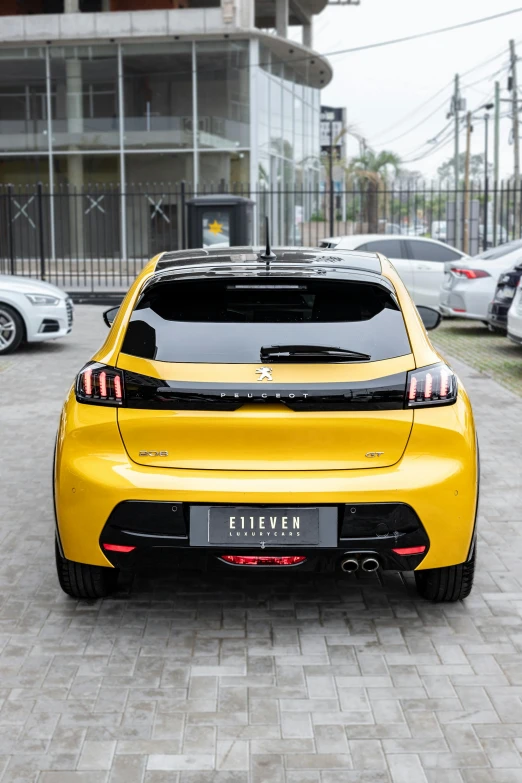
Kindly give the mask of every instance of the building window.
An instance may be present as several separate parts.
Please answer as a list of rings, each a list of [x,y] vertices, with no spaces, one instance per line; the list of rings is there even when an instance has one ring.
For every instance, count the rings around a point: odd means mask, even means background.
[[[248,147],[250,138],[249,117],[249,51],[247,42],[226,41],[196,43],[197,69],[198,124],[198,148],[207,148]]]
[[[115,46],[79,46],[51,48],[51,90],[53,146],[55,150],[71,150],[116,149],[119,145],[119,121],[117,59],[117,50]]]
[[[24,151],[46,151],[48,147],[46,86],[45,75],[45,62],[42,56],[28,56],[22,51],[18,57],[14,53],[10,56],[6,49],[0,63],[0,149],[6,152],[14,153]],[[41,50],[36,50],[34,54],[39,54]]]
[[[193,147],[192,55],[192,44],[160,44],[126,45],[123,50],[125,124],[125,147],[137,149],[180,149]]]

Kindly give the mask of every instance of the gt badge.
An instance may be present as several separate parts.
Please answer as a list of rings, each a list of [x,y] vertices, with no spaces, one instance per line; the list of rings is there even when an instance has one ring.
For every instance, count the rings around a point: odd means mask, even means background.
[[[269,381],[273,381],[271,368],[263,367],[260,368],[256,370],[256,372],[260,376],[257,381],[262,381],[264,380]]]

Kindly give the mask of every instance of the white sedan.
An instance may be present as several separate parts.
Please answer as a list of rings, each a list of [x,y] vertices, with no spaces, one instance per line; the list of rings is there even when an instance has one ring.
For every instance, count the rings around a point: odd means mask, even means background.
[[[328,238],[321,241],[319,246],[382,253],[392,262],[416,304],[439,309],[440,295],[446,271],[451,264],[459,263],[468,257],[460,251],[441,242],[427,238],[391,235],[363,234]]]
[[[522,240],[515,240],[491,249],[466,260],[465,264],[451,264],[442,289],[440,308],[443,315],[450,315],[475,320],[488,321],[488,308],[494,297],[498,279],[500,275],[522,260]]]
[[[9,275],[0,275],[0,356],[15,351],[23,341],[36,342],[63,337],[71,331],[73,320],[73,306],[72,301],[65,292],[51,284],[29,278]]]

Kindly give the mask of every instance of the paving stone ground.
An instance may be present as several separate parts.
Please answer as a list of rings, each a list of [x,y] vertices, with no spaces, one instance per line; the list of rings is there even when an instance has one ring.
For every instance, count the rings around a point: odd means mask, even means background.
[[[455,318],[444,320],[438,329],[432,333],[433,342],[442,353],[466,362],[475,369],[491,377],[517,395],[522,397],[522,346],[512,343],[504,334],[497,332],[493,333],[481,322]]]
[[[459,364],[457,368],[472,395],[478,422],[482,463],[482,493],[477,581],[470,599],[455,605],[432,605],[417,598],[410,576],[404,581],[396,575],[336,578],[328,577],[238,575],[140,575],[108,601],[77,603],[61,593],[54,574],[51,461],[58,414],[69,383],[106,334],[99,306],[77,307],[74,333],[65,341],[27,348],[0,363],[0,783],[339,783],[522,783],[522,401],[488,378]]]

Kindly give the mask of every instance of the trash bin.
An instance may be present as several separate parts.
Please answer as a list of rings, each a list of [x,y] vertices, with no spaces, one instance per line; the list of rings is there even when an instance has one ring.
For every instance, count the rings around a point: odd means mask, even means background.
[[[251,245],[253,241],[253,201],[247,198],[228,194],[215,194],[195,197],[187,201],[187,222],[188,248],[223,248],[237,246]]]

